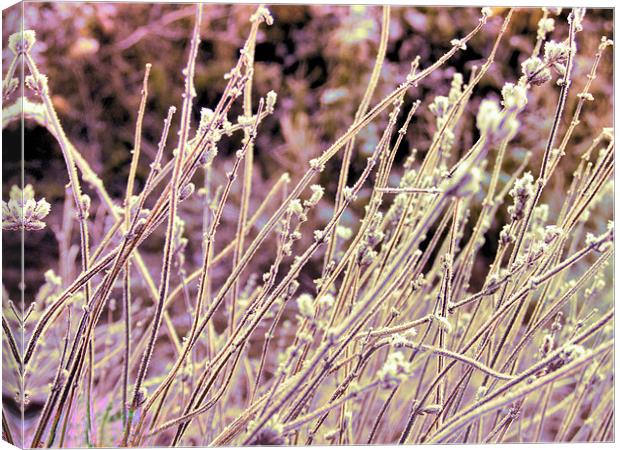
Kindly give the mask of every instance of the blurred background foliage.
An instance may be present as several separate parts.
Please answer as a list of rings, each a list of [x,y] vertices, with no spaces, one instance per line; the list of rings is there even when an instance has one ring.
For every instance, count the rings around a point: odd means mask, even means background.
[[[53,100],[68,136],[103,180],[112,197],[120,199],[124,194],[145,63],[152,63],[137,189],[144,180],[161,132],[163,119],[170,104],[180,107],[183,82],[181,70],[185,65],[194,12],[193,4],[71,3],[24,3],[24,29],[35,29],[38,41],[32,55],[49,78]],[[256,149],[252,210],[284,170],[295,180],[307,169],[307,163],[347,129],[364,94],[379,43],[381,6],[270,5],[275,23],[260,29],[256,51],[254,103],[271,89],[278,93],[277,112],[260,126]],[[393,7],[391,15],[389,47],[372,106],[406,78],[412,60],[420,55],[422,68],[428,66],[450,48],[450,40],[464,36],[478,23],[480,8],[442,7]],[[223,75],[234,66],[249,29],[249,19],[256,5],[205,4],[195,83],[194,127],[199,119],[200,107],[213,107],[226,84]],[[26,246],[37,253],[26,281],[27,292],[34,292],[41,283],[44,270],[56,264],[59,246],[54,231],[60,228],[67,178],[60,150],[46,130],[26,122],[26,180],[53,205],[48,228],[29,237]],[[422,158],[435,131],[434,118],[427,107],[436,95],[447,95],[453,73],[461,72],[467,81],[474,66],[480,66],[488,55],[507,9],[494,7],[494,15],[482,32],[449,62],[409,93],[407,105],[419,98],[423,101],[398,155],[391,184],[396,186],[402,163],[413,147]],[[532,53],[541,9],[518,9],[499,50],[495,64],[476,89],[457,132],[452,163],[477,139],[474,120],[479,102],[489,96],[498,98],[502,84],[519,79],[521,62]],[[581,154],[602,127],[612,126],[613,94],[611,51],[604,56],[591,91],[596,101],[587,103],[566,158],[546,191],[553,211],[553,195],[564,193]],[[532,151],[530,167],[536,175],[560,90],[548,85],[532,89],[519,134],[511,145],[502,176],[505,181],[522,160],[526,151]],[[613,10],[589,9],[578,42],[578,52],[567,113],[560,132],[566,129],[602,35],[613,40]],[[384,116],[363,130],[356,142],[350,178],[356,179],[378,140],[385,122]],[[182,216],[191,217],[186,226],[192,265],[199,260],[202,200],[195,195],[182,205]],[[213,187],[219,185],[239,143],[239,136],[223,141],[214,169]],[[335,157],[319,180],[326,188],[328,203],[333,201],[340,161]],[[218,245],[225,245],[236,226],[238,212],[232,207],[225,210]],[[3,196],[16,181],[13,169],[19,163],[16,151],[4,159]],[[567,10],[552,12],[557,27],[549,38],[562,41],[567,35]],[[344,218],[345,224],[354,226],[367,198],[361,195],[355,208]],[[308,229],[316,228],[330,217],[332,210],[326,206],[312,219]],[[505,220],[506,208],[502,207],[490,233],[498,233]],[[161,247],[161,239],[156,235],[143,245],[147,253]],[[3,139],[18,139],[19,123],[8,128]],[[104,228],[101,211],[94,214],[94,233]],[[237,182],[231,198],[238,199],[241,184]],[[319,264],[307,274],[309,282],[319,269]],[[4,26],[3,42],[7,41],[11,27]],[[8,14],[4,23],[17,23],[18,19]],[[5,44],[3,55],[5,67],[10,56]],[[159,267],[159,255],[154,251],[153,267]],[[269,261],[258,256],[259,263],[268,268]],[[232,116],[242,113],[238,103]]]

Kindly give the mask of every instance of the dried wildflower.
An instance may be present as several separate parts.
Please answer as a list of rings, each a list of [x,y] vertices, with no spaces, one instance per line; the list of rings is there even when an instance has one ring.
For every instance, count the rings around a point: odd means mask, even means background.
[[[324,231],[322,230],[314,230],[313,235],[315,241],[321,243],[326,237],[326,235]]]
[[[50,204],[43,198],[37,201],[34,198],[35,194],[32,185],[29,184],[24,187],[23,191],[16,185],[12,186],[9,196],[9,203],[2,201],[2,215],[3,213],[2,228],[6,230],[14,231],[18,230],[35,231],[45,228],[46,224],[42,221],[50,212]]]
[[[594,101],[594,98],[592,94],[587,92],[584,92],[577,94],[577,97],[586,101]]]
[[[541,85],[546,83],[551,80],[552,76],[550,71],[546,64],[538,57],[530,57],[523,62],[521,66],[522,72],[526,79],[526,82],[533,85]]]
[[[19,32],[12,34],[9,38],[9,49],[16,55],[23,53],[28,53],[35,43],[36,41],[36,34],[34,30],[23,30],[23,32]]]
[[[345,200],[350,202],[355,200],[356,196],[354,189],[346,185],[343,189],[343,195]]]
[[[526,172],[522,177],[516,180],[514,185],[509,194],[513,197],[514,201],[513,206],[509,207],[508,211],[513,221],[521,220],[524,216],[529,201],[534,194],[534,189],[533,185],[534,179],[530,172]]]

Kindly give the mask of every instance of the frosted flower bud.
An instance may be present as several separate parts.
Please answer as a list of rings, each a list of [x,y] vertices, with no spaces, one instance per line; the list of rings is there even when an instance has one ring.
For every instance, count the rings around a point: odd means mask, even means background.
[[[275,105],[277,100],[277,93],[272,90],[267,93],[265,107],[265,109],[269,114],[273,114]]]
[[[396,333],[390,337],[390,345],[391,345],[395,348],[401,348],[411,344],[411,341],[407,335],[400,333]]]
[[[338,225],[336,229],[336,235],[340,238],[346,240],[350,239],[353,235],[353,231],[349,228],[344,226]]]
[[[451,86],[448,97],[450,103],[455,103],[458,99],[462,92],[463,82],[463,75],[457,71],[453,76],[452,83],[451,81]]]
[[[318,298],[318,305],[327,309],[330,309],[335,303],[335,299],[333,295],[329,293],[328,293]]]
[[[450,42],[450,44],[454,47],[456,47],[461,50],[466,50],[467,48],[467,47],[464,41],[460,39],[452,39]]]
[[[312,192],[312,193],[309,199],[304,202],[304,205],[308,207],[312,207],[316,205],[320,201],[323,196],[324,192],[324,188],[322,186],[314,184],[310,188]]]
[[[544,232],[543,239],[546,244],[550,243],[559,236],[560,236],[562,232],[561,228],[554,225],[550,225],[545,227]]]
[[[441,186],[443,191],[448,195],[456,197],[465,197],[477,193],[480,189],[483,172],[477,167],[469,167],[465,165],[461,165],[456,171],[452,178],[444,180]]]
[[[554,63],[553,66],[554,70],[561,76],[559,77],[564,77],[566,73],[566,66],[563,64],[558,63]],[[560,85],[564,82],[561,78],[557,80],[557,84]]]
[[[482,135],[490,135],[494,131],[501,119],[501,114],[499,106],[494,100],[486,99],[481,102],[479,108],[476,118],[476,125]]]
[[[6,97],[7,97],[11,94],[17,89],[19,85],[19,81],[18,78],[13,77],[8,83],[5,90],[4,95]]]
[[[526,78],[527,82],[533,85],[541,85],[546,83],[551,80],[552,77],[549,68],[545,66],[545,65],[541,59],[537,57],[530,57],[523,62],[521,66],[522,72]]]
[[[297,303],[300,315],[305,318],[309,319],[313,318],[315,313],[314,300],[310,294],[305,293],[300,295],[297,299]]]
[[[214,112],[212,109],[208,108],[201,108],[200,115],[199,133],[202,134],[206,132],[209,125],[212,121],[214,116]]]
[[[191,183],[188,183],[182,187],[179,193],[179,201],[181,202],[185,200],[190,197],[193,193],[195,189],[195,187],[194,183],[189,182]]]
[[[499,241],[501,245],[509,245],[515,241],[515,237],[510,232],[510,225],[506,224],[502,229],[499,236]]]
[[[288,211],[292,214],[298,217],[300,217],[303,215],[304,209],[300,200],[299,199],[295,199],[290,202],[290,203],[288,207]]]
[[[429,109],[435,116],[439,117],[443,117],[447,113],[449,106],[449,101],[448,97],[442,96],[437,96],[429,107]]]
[[[389,354],[383,367],[377,373],[379,380],[388,385],[392,386],[406,380],[412,369],[412,365],[407,360],[402,352],[397,351]]]
[[[313,235],[314,238],[316,242],[320,242],[325,238],[325,234],[324,231],[320,230],[314,230]]]
[[[33,198],[35,194],[32,185],[29,184],[24,187],[23,191],[16,185],[12,186],[9,196],[9,202],[2,201],[2,228],[5,230],[14,231],[23,229],[27,231],[37,231],[43,229],[46,225],[42,220],[49,214],[51,207],[49,203],[43,198],[37,201]]]
[[[578,94],[577,97],[584,100],[585,101],[594,101],[594,99],[593,95],[587,92],[583,92]]]
[[[38,74],[36,78],[34,76],[30,75],[26,77],[25,82],[26,86],[30,89],[36,94],[39,95],[47,93],[49,89],[48,84],[48,79],[46,75],[42,74]]]
[[[443,406],[440,404],[431,404],[421,407],[417,412],[421,415],[431,414],[433,415],[441,413]]]
[[[80,206],[83,212],[87,214],[90,209],[91,203],[91,197],[86,194],[82,194],[80,198]]]
[[[484,17],[488,17],[492,16],[492,8],[490,7],[483,7],[481,10],[481,12]]]
[[[513,197],[514,201],[513,206],[509,207],[508,210],[512,220],[515,221],[522,219],[524,217],[528,202],[534,194],[533,177],[530,172],[526,172],[522,177],[516,180],[513,187],[508,193]]]
[[[537,36],[540,38],[544,38],[546,34],[547,34],[553,31],[555,27],[555,22],[553,18],[541,18],[539,22],[538,23],[538,27]]]
[[[572,13],[569,16],[568,20],[572,22],[575,28],[575,31],[579,32],[583,30],[582,22],[586,12],[586,8],[574,8]]]
[[[575,344],[567,344],[561,349],[559,356],[560,360],[565,364],[566,364],[572,361],[580,358],[589,352],[581,345]]]
[[[437,323],[440,329],[444,330],[447,333],[451,333],[453,328],[452,325],[446,317],[439,315],[434,315],[433,318]]]
[[[217,147],[212,144],[207,146],[207,147],[200,156],[199,162],[201,166],[205,167],[210,165],[217,154]]]
[[[273,24],[273,18],[269,10],[265,6],[261,5],[257,9],[255,13],[250,17],[250,22],[264,22],[269,26]]]
[[[345,200],[350,201],[354,201],[356,196],[355,192],[354,192],[353,188],[346,186],[345,186],[343,190],[344,198]]]
[[[135,402],[136,406],[140,406],[146,402],[148,396],[148,392],[146,388],[145,387],[141,387],[136,394],[135,398]]]
[[[16,55],[22,53],[28,53],[35,43],[36,41],[36,34],[34,30],[24,30],[23,32],[19,32],[12,34],[9,38],[9,49]]]
[[[527,102],[527,91],[525,87],[519,84],[516,85],[512,83],[506,83],[503,87],[501,92],[502,96],[502,105],[507,109],[513,111],[520,111],[526,106]]]
[[[562,43],[557,43],[552,40],[547,42],[546,43],[544,49],[544,59],[547,64],[555,64],[557,63],[562,64],[566,62],[568,58],[569,52],[569,48],[566,44]]]
[[[239,125],[240,126],[245,128],[252,127],[256,121],[256,117],[254,116],[248,116],[242,115],[244,116],[238,116],[237,121]]]
[[[311,160],[310,160],[309,164],[311,169],[320,172],[324,170],[325,166],[325,164],[321,162],[319,158],[315,158]]]

